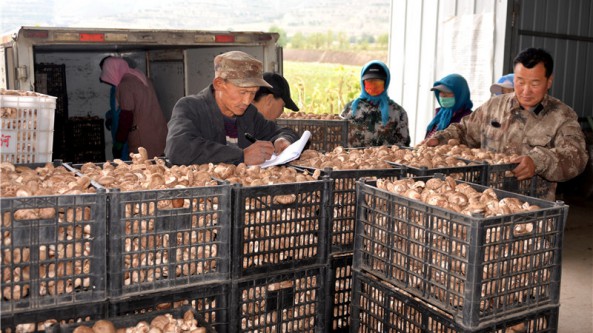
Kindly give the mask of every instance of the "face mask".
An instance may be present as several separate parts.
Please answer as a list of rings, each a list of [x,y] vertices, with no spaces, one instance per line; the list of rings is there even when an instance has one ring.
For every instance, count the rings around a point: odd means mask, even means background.
[[[455,97],[443,97],[439,96],[439,100],[440,104],[443,108],[452,108],[455,104]]]
[[[364,88],[367,93],[371,96],[377,96],[381,94],[384,90],[385,81],[381,80],[365,80],[364,83]]]

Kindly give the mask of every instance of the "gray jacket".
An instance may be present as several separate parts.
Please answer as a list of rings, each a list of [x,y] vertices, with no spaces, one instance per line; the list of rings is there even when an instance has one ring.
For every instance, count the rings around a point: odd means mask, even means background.
[[[275,122],[266,120],[253,105],[250,105],[242,116],[237,117],[238,147],[231,145],[227,145],[224,124],[224,117],[217,104],[213,95],[214,89],[212,84],[199,93],[181,98],[174,106],[171,118],[168,124],[168,134],[166,142],[165,154],[171,163],[181,165],[212,163],[227,163],[238,164],[244,161],[243,149],[252,144],[245,138],[244,133],[250,133],[260,140],[274,141],[282,137],[293,143],[298,139],[298,135],[290,129],[278,127]]]

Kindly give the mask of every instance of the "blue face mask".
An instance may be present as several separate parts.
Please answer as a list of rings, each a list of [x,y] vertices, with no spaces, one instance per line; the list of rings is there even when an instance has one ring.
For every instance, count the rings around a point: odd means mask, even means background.
[[[455,104],[455,97],[443,97],[439,96],[439,100],[440,104],[443,108],[452,108]]]

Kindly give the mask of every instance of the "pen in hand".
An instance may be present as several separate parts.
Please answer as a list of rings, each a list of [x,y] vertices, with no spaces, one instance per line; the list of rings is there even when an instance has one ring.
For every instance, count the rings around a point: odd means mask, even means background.
[[[254,143],[258,140],[251,134],[246,132],[245,135],[244,133],[246,139],[252,143]]]

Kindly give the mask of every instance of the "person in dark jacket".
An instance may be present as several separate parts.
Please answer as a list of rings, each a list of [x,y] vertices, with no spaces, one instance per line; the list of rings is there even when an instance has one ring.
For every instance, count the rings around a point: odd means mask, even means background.
[[[263,73],[264,80],[274,87],[270,88],[264,86],[260,87],[255,96],[253,103],[252,103],[264,117],[268,120],[274,121],[281,116],[285,108],[289,109],[295,112],[299,111],[298,107],[292,99],[290,95],[290,87],[286,79],[281,74],[270,72]]]
[[[473,104],[471,100],[470,91],[467,82],[464,77],[458,74],[450,74],[439,80],[434,83],[431,89],[434,93],[440,107],[435,110],[435,116],[427,127],[426,138],[430,138],[435,132],[445,129],[452,123],[459,123],[463,117],[469,115],[472,111]]]
[[[275,153],[279,153],[299,138],[291,129],[278,127],[275,122],[266,120],[252,104],[255,95],[260,86],[273,87],[263,79],[263,67],[260,61],[243,52],[231,51],[216,56],[214,60],[215,77],[212,83],[198,94],[183,97],[175,104],[168,126],[168,134],[166,143],[165,154],[171,163],[181,165],[212,163],[224,163],[258,165],[269,159]]]

